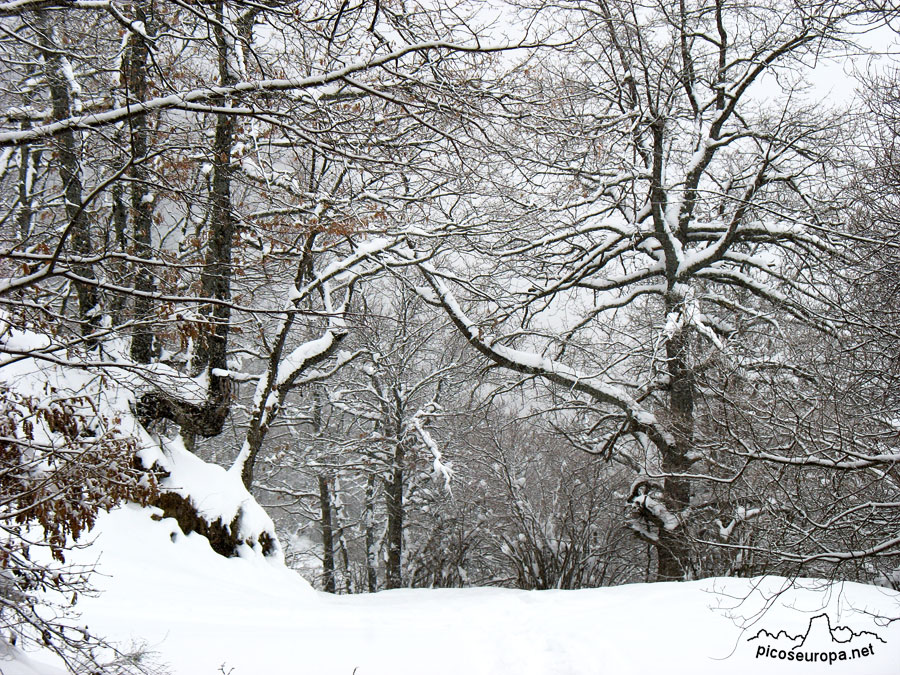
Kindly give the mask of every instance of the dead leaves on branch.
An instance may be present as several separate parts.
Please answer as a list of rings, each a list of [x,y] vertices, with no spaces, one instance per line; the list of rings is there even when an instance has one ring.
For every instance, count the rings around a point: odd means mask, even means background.
[[[0,545],[0,569],[9,567],[12,553],[26,554],[29,544],[25,532],[34,525],[40,525],[53,558],[63,563],[65,549],[93,527],[99,510],[108,510],[126,501],[145,505],[159,493],[155,477],[136,464],[136,439],[121,432],[119,419],[104,416],[87,396],[66,394],[48,385],[42,397],[24,395],[0,385],[0,524],[9,536]]]

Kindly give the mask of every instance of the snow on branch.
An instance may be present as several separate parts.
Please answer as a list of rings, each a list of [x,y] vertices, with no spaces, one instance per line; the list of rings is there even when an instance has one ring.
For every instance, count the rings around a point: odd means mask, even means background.
[[[642,406],[624,390],[601,380],[597,377],[585,374],[555,360],[536,353],[515,349],[498,344],[490,337],[484,335],[483,330],[468,317],[436,271],[426,264],[419,264],[425,279],[455,326],[464,334],[471,345],[499,366],[518,372],[541,377],[551,382],[588,395],[596,401],[614,406],[624,411],[637,431],[643,431],[658,447],[673,447],[676,441],[654,415]]]
[[[0,3],[0,17],[8,17],[17,15],[26,12],[48,9],[109,9],[112,4],[110,0],[81,0],[13,0],[9,2]]]
[[[674,531],[679,525],[679,521],[677,517],[669,511],[661,501],[655,499],[648,494],[642,494],[633,500],[631,503],[642,512],[658,523],[667,531]]]
[[[740,456],[755,460],[761,460],[779,464],[799,466],[814,466],[842,470],[853,470],[900,462],[900,452],[894,452],[865,455],[850,452],[845,450],[845,454],[856,459],[830,459],[811,455],[792,457],[763,452],[736,453]]]
[[[348,76],[390,64],[410,54],[435,50],[466,52],[483,52],[500,51],[512,48],[507,46],[462,45],[444,41],[428,41],[405,46],[384,55],[349,64],[345,67],[314,76],[298,78],[268,79],[239,82],[231,86],[211,86],[172,94],[126,105],[103,112],[76,116],[28,129],[0,133],[0,147],[16,146],[55,136],[78,129],[92,129],[110,125],[135,116],[154,111],[183,108],[191,104],[248,94],[283,91],[308,90],[339,83],[343,86]]]
[[[762,509],[758,507],[747,508],[743,506],[736,506],[734,517],[730,519],[729,524],[725,525],[721,519],[717,518],[712,522],[718,526],[718,533],[721,539],[726,542],[729,540],[734,529],[738,524],[756,518],[762,513]]]
[[[445,489],[449,492],[451,491],[451,480],[453,473],[452,466],[443,462],[442,454],[437,444],[432,437],[424,427],[423,420],[428,417],[434,414],[436,405],[430,404],[429,406],[416,412],[410,420],[410,425],[422,441],[425,446],[431,453],[434,458],[433,467],[435,476],[443,476]]]
[[[685,324],[693,327],[697,332],[705,337],[720,351],[725,351],[726,347],[715,331],[709,324],[707,318],[700,308],[695,296],[693,288],[687,288],[684,293],[684,298],[680,306],[675,310],[667,314],[666,323],[662,332],[661,339],[670,340],[681,331]]]

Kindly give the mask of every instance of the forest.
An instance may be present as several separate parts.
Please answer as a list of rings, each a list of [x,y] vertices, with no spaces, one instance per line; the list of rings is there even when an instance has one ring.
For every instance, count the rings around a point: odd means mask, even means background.
[[[64,628],[64,613],[42,613],[42,592],[85,593],[90,576],[65,562],[102,513],[127,502],[147,506],[206,537],[220,556],[278,556],[323,592],[348,595],[401,588],[584,589],[633,583],[772,575],[843,580],[900,589],[900,8],[875,0],[10,0],[0,3],[0,628],[82,665],[103,638]],[[255,500],[224,511],[208,508],[209,483],[180,484],[177,470],[234,477]]]

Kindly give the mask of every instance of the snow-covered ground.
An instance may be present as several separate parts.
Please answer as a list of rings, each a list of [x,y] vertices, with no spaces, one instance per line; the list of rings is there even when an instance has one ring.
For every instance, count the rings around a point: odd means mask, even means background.
[[[677,584],[643,584],[595,590],[529,592],[497,589],[403,590],[367,595],[335,597],[316,592],[296,574],[262,556],[228,559],[216,555],[202,536],[181,534],[173,520],[152,521],[149,510],[130,506],[103,516],[94,532],[95,544],[77,553],[79,562],[97,561],[100,573],[93,578],[102,595],[79,602],[83,620],[93,631],[126,643],[142,639],[173,672],[182,675],[328,675],[401,675],[701,673],[841,673],[897,675],[900,670],[900,620],[888,626],[876,616],[900,617],[900,594],[876,587],[848,583],[832,587],[811,580],[792,585],[780,577],[760,580],[716,579]],[[33,675],[20,664],[0,663],[4,675]],[[814,657],[816,662],[797,662],[797,650]]]
[[[900,673],[900,620],[888,624],[883,618],[900,617],[900,593],[851,583],[834,586],[812,581],[713,579],[689,583],[636,585],[595,590],[530,592],[497,589],[405,590],[366,595],[336,597],[314,591],[301,577],[284,567],[277,546],[267,558],[256,544],[239,547],[240,558],[226,559],[216,554],[200,534],[184,535],[172,519],[152,519],[160,512],[128,505],[99,517],[91,545],[67,553],[68,563],[97,566],[92,581],[101,594],[78,601],[79,624],[126,647],[142,641],[172,673],[183,675],[503,675],[669,673],[845,673],[872,675]],[[6,364],[0,382],[24,395],[40,397],[47,391],[87,395],[98,405],[94,414],[120,418],[120,432],[137,439],[144,466],[158,465],[169,474],[160,487],[190,498],[203,516],[230,524],[240,512],[241,539],[257,543],[262,532],[275,531],[270,519],[242,486],[239,473],[205,463],[185,450],[180,440],[155,439],[142,429],[131,413],[133,394],[124,386],[113,386],[83,370],[25,359]],[[58,675],[47,653],[24,654],[0,640],[1,675]],[[42,346],[41,336],[7,330],[5,340]],[[47,427],[45,443],[54,442],[54,432]]]

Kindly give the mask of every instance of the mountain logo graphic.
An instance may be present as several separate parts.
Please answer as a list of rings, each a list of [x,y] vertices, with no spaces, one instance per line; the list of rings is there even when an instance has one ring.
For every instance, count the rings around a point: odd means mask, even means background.
[[[856,631],[844,626],[833,627],[827,614],[823,613],[810,618],[806,632],[793,636],[783,629],[775,633],[763,629],[746,641],[756,647],[756,658],[832,664],[839,661],[853,660],[873,656],[880,645],[887,643],[880,636],[871,631]]]

